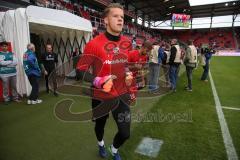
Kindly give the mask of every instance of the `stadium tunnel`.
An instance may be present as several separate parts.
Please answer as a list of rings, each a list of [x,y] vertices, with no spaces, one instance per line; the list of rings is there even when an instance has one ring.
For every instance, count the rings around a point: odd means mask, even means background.
[[[20,63],[17,66],[18,77],[17,86],[18,93],[22,96],[27,94],[28,95],[30,94],[31,88],[30,84],[24,72],[22,62],[23,54],[26,50],[27,44],[31,42],[35,44],[36,48],[36,53],[38,57],[45,51],[46,44],[52,44],[54,52],[58,54],[59,63],[60,69],[58,70],[58,74],[64,76],[70,73],[73,69],[72,54],[75,48],[78,48],[81,54],[85,45],[92,37],[92,26],[90,21],[80,17],[72,14],[66,11],[63,11],[45,8],[33,6],[30,6],[26,8],[21,8],[0,13],[0,24],[1,28],[0,33],[3,40],[10,42],[12,42],[12,50],[16,55]]]

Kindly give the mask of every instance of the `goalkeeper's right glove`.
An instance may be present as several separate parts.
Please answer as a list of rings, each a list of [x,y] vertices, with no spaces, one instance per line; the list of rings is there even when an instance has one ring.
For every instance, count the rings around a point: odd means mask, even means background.
[[[116,79],[116,76],[114,75],[107,75],[109,76],[100,77],[96,77],[94,80],[93,84],[96,88],[101,89],[105,92],[110,92],[113,86],[113,79]]]

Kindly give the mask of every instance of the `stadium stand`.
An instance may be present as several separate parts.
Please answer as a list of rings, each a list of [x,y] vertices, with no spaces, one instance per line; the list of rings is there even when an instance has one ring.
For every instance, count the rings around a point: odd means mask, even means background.
[[[102,12],[96,11],[95,9],[80,5],[81,4],[71,3],[71,1],[55,0],[49,1],[51,0],[37,0],[35,5],[39,6],[56,9],[65,10],[85,18],[89,20],[91,20],[93,27],[97,29],[97,32],[101,32],[105,26],[104,25],[103,19],[101,17]],[[125,34],[131,39],[133,34],[137,36],[137,44],[141,45],[144,39],[144,38],[148,38],[150,41],[154,41],[158,38],[153,36],[153,31],[148,29],[147,28],[127,21],[124,26],[124,34]],[[98,2],[105,4],[109,4],[112,0],[102,0]],[[126,11],[125,10],[125,14],[132,15],[134,16],[132,12]]]
[[[123,30],[123,34],[131,39],[134,34],[138,45],[141,45],[144,40],[147,39],[153,42],[161,38],[166,39],[173,37],[177,38],[183,42],[186,42],[189,38],[193,39],[195,44],[199,47],[203,44],[213,44],[217,50],[232,49],[238,49],[239,44],[240,40],[239,32],[239,28],[236,28],[234,33],[230,28],[211,29],[211,30],[207,29],[189,30],[165,30],[151,29],[131,21],[131,19],[126,19]],[[104,31],[105,26],[103,20],[101,16],[102,12],[101,6],[98,10],[90,5],[81,2],[76,0],[33,0],[34,4],[38,6],[56,9],[60,10],[64,10],[82,17],[91,21],[94,29],[93,35],[96,35]],[[96,0],[96,2],[105,6],[112,2],[112,0]],[[132,17],[137,17],[132,11],[125,9],[125,14]]]
[[[193,39],[196,46],[201,47],[202,44],[205,44],[214,45],[216,49],[220,50],[227,49],[236,49],[236,45],[234,40],[234,36],[231,29],[212,29],[210,32],[209,29],[201,29],[199,30],[187,30],[170,31],[164,31],[164,33],[162,33],[163,36],[168,37],[174,37],[179,39],[184,42],[187,42],[187,40],[192,39]]]

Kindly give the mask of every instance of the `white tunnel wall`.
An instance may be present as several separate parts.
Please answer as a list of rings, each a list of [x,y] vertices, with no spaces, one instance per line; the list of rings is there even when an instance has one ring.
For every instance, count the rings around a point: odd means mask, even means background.
[[[30,41],[28,25],[27,20],[25,14],[25,10],[22,8],[20,8],[16,10],[10,10],[6,12],[5,13],[3,17],[2,22],[3,37],[5,41],[11,42],[12,46],[12,49],[16,56],[19,62],[17,66],[16,65],[17,73],[17,87],[18,93],[22,96],[25,94],[29,95],[31,91],[31,86],[24,71],[22,62],[23,58],[23,55],[26,50],[27,45]]]

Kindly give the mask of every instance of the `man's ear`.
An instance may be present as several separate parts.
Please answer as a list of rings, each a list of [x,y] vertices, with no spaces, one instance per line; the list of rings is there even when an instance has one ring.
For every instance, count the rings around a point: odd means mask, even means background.
[[[104,21],[105,25],[108,25],[108,18],[106,17],[105,16]]]

